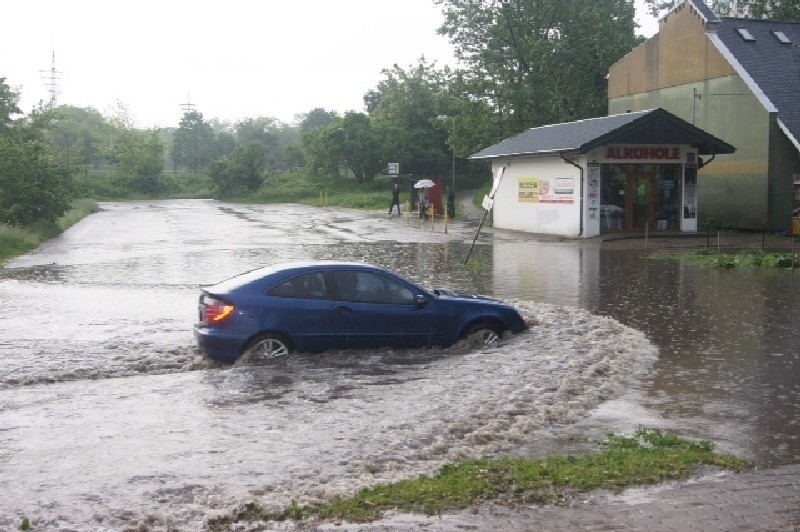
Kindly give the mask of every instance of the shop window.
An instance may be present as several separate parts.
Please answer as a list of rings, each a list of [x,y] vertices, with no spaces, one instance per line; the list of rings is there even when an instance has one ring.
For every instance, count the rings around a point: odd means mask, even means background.
[[[600,230],[603,233],[626,231],[676,231],[680,229],[681,184],[682,166],[677,164],[607,164],[602,167],[601,180]]]
[[[627,165],[603,165],[601,176],[600,226],[601,233],[616,232],[624,231],[625,217],[626,169]]]

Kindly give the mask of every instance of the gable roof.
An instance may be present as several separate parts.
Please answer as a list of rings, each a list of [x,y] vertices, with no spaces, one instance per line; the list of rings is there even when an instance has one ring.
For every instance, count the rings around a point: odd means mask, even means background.
[[[704,0],[692,0],[691,4],[706,24],[714,24],[720,21],[716,14],[712,10],[706,3]],[[674,8],[676,9],[680,8],[680,4]]]
[[[551,125],[530,129],[472,155],[471,160],[522,157],[532,157],[571,153],[586,153],[597,147],[612,144],[686,144],[697,147],[701,155],[734,153],[734,147],[661,108]]]
[[[721,19],[715,30],[708,34],[710,39],[765,106],[768,111],[777,112],[779,124],[800,151],[800,23],[754,19],[732,18],[725,17]],[[747,40],[741,35],[740,29],[746,30],[753,39]],[[781,42],[776,32],[780,32],[790,42]]]

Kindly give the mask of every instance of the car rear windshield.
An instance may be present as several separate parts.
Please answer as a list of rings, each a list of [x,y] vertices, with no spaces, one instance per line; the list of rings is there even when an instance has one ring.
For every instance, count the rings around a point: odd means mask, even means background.
[[[230,292],[268,275],[277,272],[273,267],[262,267],[238,275],[220,282],[214,285],[213,286],[214,291],[223,292]]]

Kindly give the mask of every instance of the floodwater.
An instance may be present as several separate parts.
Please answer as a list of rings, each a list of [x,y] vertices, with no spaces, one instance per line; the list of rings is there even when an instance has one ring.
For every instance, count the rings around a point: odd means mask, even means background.
[[[254,501],[271,510],[348,494],[364,486],[430,473],[446,462],[462,458],[509,453],[541,455],[584,447],[588,439],[645,426],[715,441],[718,449],[749,457],[764,466],[800,461],[800,319],[799,272],[720,271],[644,259],[641,252],[606,249],[600,244],[536,241],[526,235],[485,229],[467,266],[463,263],[478,221],[433,226],[378,213],[288,205],[250,206],[191,200],[103,204],[104,208],[30,254],[10,262],[0,274],[0,529],[16,529],[26,517],[40,530],[195,530],[233,513],[238,505]],[[324,353],[260,365],[221,366],[205,360],[195,349],[191,331],[199,286],[266,264],[295,259],[333,259],[371,262],[397,271],[426,286],[478,292],[513,302],[535,326],[490,350],[463,345],[441,350]]]

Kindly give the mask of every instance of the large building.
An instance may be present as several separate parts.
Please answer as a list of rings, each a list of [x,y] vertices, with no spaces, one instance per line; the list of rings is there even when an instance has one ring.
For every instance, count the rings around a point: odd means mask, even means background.
[[[660,21],[659,32],[613,66],[609,74],[609,116],[528,130],[473,155],[471,159],[491,161],[495,175],[503,168],[503,185],[497,191],[494,216],[495,227],[544,233],[588,237],[609,232],[664,231],[694,231],[706,224],[718,227],[781,231],[792,230],[792,211],[800,207],[800,23],[716,17],[701,0],[685,0]]]
[[[659,32],[612,67],[609,73],[609,114],[655,108],[662,108],[736,147],[736,153],[703,168],[699,174],[699,204],[703,206],[700,215],[721,226],[750,229],[786,230],[792,227],[792,211],[800,206],[800,23],[738,18],[719,18],[700,0],[685,0],[659,21]]]
[[[734,153],[732,146],[662,109],[655,109],[533,128],[474,154],[470,159],[491,161],[496,177],[494,227],[538,233],[578,237],[591,237],[613,232],[641,232],[652,231],[693,232],[698,230],[698,170],[717,155]]]

